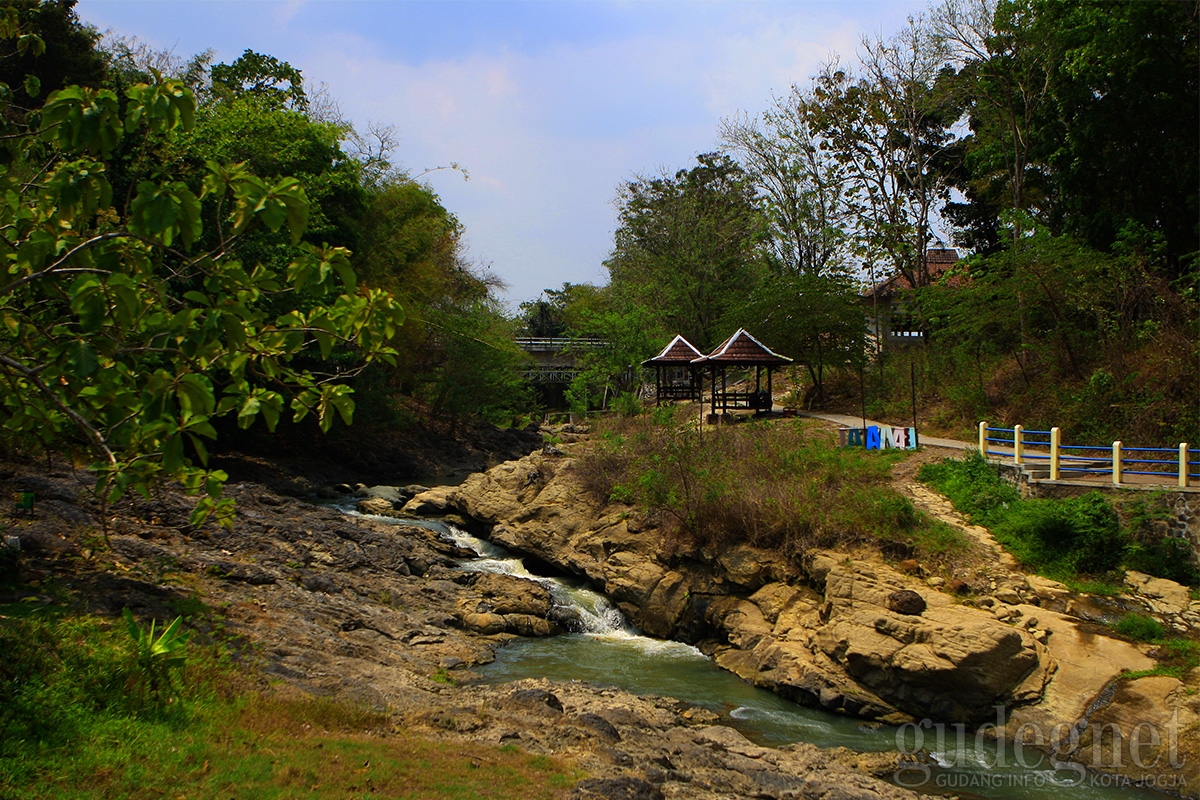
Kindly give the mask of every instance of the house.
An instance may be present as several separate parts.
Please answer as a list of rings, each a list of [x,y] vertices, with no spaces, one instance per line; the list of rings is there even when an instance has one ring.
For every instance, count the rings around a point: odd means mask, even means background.
[[[860,295],[866,308],[868,335],[875,343],[878,350],[924,342],[924,333],[908,310],[908,294],[914,287],[907,276],[897,273],[873,285]],[[931,248],[926,251],[926,269],[930,282],[936,281],[959,260],[958,251],[952,248]]]

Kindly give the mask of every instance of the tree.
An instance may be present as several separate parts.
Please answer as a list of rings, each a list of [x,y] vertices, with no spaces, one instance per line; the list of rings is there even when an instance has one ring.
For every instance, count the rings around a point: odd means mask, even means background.
[[[910,19],[907,27],[891,40],[863,40],[863,75],[857,78],[834,64],[828,65],[816,81],[813,97],[821,109],[819,132],[845,168],[858,254],[872,270],[881,260],[886,273],[900,274],[913,286],[926,286],[930,279],[925,253],[936,237],[934,231],[937,208],[949,193],[944,162],[954,142],[950,127],[960,115],[954,97],[936,90],[935,81],[946,60],[939,38],[933,35],[923,19]]]
[[[220,100],[250,98],[264,107],[302,112],[307,111],[308,101],[301,72],[285,61],[247,49],[240,57],[230,64],[216,64],[211,70],[212,91]]]
[[[863,312],[854,282],[844,277],[792,272],[772,276],[758,285],[739,309],[740,317],[759,336],[807,368],[816,402],[824,403],[826,369],[860,362],[865,351],[865,329]]]
[[[828,143],[818,132],[820,109],[812,96],[794,85],[787,98],[774,98],[773,106],[758,119],[743,118],[722,121],[721,141],[739,156],[761,195],[763,207],[770,224],[768,241],[773,263],[782,271],[818,275],[843,275],[850,267],[847,231],[850,227],[846,169],[830,151]]]
[[[968,122],[972,131],[961,147],[967,168],[957,183],[971,203],[951,205],[950,217],[971,232],[980,250],[994,251],[997,246],[995,216],[1005,209],[1013,242],[1022,238],[1021,219],[1031,204],[1041,206],[1047,195],[1044,155],[1050,139],[1038,133],[1047,104],[1051,77],[1058,55],[1035,27],[1028,14],[1019,4],[989,0],[946,0],[933,11],[932,25],[959,66],[958,74],[944,73],[942,82],[950,92],[959,94],[968,108]]]
[[[10,447],[36,443],[77,448],[96,457],[97,491],[106,500],[167,477],[205,495],[197,505],[196,522],[214,511],[228,520],[229,504],[218,499],[225,474],[207,468],[207,441],[215,438],[214,420],[227,416],[245,428],[261,417],[270,429],[289,409],[294,420],[314,415],[326,431],[337,416],[349,422],[354,406],[345,380],[373,360],[393,356],[388,343],[405,315],[390,294],[357,287],[346,249],[305,245],[283,270],[236,259],[231,246],[255,227],[285,234],[293,246],[300,243],[310,204],[295,178],[262,180],[243,167],[209,162],[197,190],[169,177],[138,181],[127,206],[115,204],[106,161],[126,136],[173,138],[193,126],[194,98],[182,81],[166,79],[128,88],[123,115],[115,92],[72,86],[51,94],[31,127],[4,121],[3,145],[9,166],[0,176],[0,252],[4,265],[0,288],[0,429]],[[314,351],[327,358],[336,344],[354,348],[358,358],[338,366],[314,360],[304,367],[299,357]]]
[[[101,36],[92,28],[81,24],[75,11],[76,0],[10,0],[2,10],[3,23],[0,27],[0,79],[12,92],[6,110],[9,115],[24,113],[37,107],[39,98],[73,83],[99,89],[106,76],[105,59],[96,47]]]
[[[709,153],[697,156],[698,166],[669,175],[626,182],[618,195],[619,222],[613,253],[606,262],[613,292],[625,302],[652,310],[661,327],[681,334],[701,348],[717,344],[724,336],[722,327],[729,304],[744,293],[762,262],[761,248],[765,234],[765,221],[758,207],[755,189],[745,172],[727,154]]]

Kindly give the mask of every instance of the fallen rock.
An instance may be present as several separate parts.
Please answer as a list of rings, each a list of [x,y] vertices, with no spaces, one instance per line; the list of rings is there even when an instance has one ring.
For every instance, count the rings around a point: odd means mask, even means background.
[[[887,607],[896,613],[908,615],[919,615],[924,612],[927,606],[925,599],[915,591],[906,589],[893,592],[887,597]]]

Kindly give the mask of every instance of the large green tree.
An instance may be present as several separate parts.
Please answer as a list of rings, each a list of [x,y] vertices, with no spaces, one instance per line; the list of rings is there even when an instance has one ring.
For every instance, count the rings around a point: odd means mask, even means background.
[[[794,85],[788,97],[774,99],[773,106],[756,118],[741,117],[722,122],[721,141],[738,156],[759,191],[769,224],[768,246],[774,265],[782,271],[826,276],[841,275],[852,269],[849,179],[845,165],[835,155],[819,132],[822,110],[811,94]]]
[[[209,161],[197,186],[161,174],[139,180],[126,198],[114,196],[106,162],[128,137],[171,140],[192,128],[195,112],[191,91],[178,80],[130,86],[122,99],[110,90],[70,86],[52,94],[29,125],[5,116],[1,140],[7,165],[0,174],[0,370],[0,430],[8,447],[71,445],[95,457],[101,495],[108,498],[166,477],[205,493],[196,517],[229,510],[217,501],[224,475],[206,468],[208,441],[215,437],[214,420],[227,416],[245,427],[261,417],[270,428],[286,413],[296,420],[313,414],[326,430],[338,415],[348,422],[354,406],[345,379],[374,359],[393,354],[388,344],[404,317],[400,307],[386,291],[358,289],[347,250],[301,244],[310,205],[301,184],[291,176],[263,180],[241,166]],[[240,259],[232,247],[256,227],[283,235],[295,249],[295,258],[278,268]],[[338,363],[300,358],[310,351],[328,357],[336,344],[354,348],[356,358]]]
[[[647,309],[664,330],[680,333],[701,348],[713,346],[727,336],[725,316],[732,303],[741,298],[761,267],[766,224],[758,205],[755,187],[743,169],[726,154],[709,153],[698,156],[696,166],[673,174],[632,180],[623,185],[618,198],[619,222],[613,253],[605,263],[614,294],[629,304]]]

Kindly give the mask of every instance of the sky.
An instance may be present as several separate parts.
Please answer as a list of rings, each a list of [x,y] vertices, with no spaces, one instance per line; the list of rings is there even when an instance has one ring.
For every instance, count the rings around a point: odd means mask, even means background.
[[[761,111],[795,84],[805,84],[833,56],[852,64],[862,36],[889,36],[926,7],[925,0],[818,0],[720,2],[716,0],[515,2],[318,0],[81,0],[76,9],[83,22],[185,58],[211,48],[217,63],[230,63],[248,48],[290,62],[313,85],[325,84],[346,118],[362,131],[371,123],[393,126],[399,140],[394,160],[415,175],[454,163],[466,171],[436,170],[422,177],[464,226],[467,258],[483,273],[500,278],[507,286],[500,295],[512,307],[564,282],[605,284],[604,260],[611,250],[618,216],[614,200],[619,185],[638,176],[690,168],[696,155],[717,149],[720,120]]]

